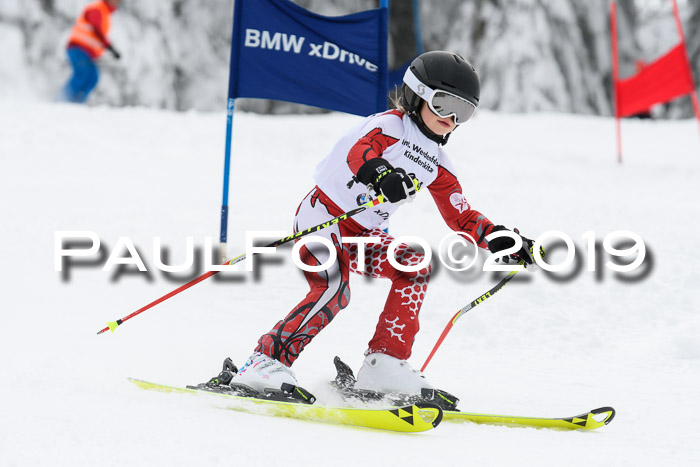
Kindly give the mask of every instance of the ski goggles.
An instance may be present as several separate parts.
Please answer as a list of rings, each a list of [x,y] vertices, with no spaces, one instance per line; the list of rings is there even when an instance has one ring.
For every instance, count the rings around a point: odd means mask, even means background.
[[[439,117],[446,118],[454,116],[456,125],[464,123],[470,119],[476,110],[476,105],[468,100],[447,91],[433,89],[421,82],[413,73],[409,67],[406,71],[403,80],[415,93],[428,103],[430,110]]]

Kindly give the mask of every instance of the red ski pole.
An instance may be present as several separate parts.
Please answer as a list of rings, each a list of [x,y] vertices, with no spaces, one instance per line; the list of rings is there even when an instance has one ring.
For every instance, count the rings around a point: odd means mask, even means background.
[[[336,224],[377,205],[386,202],[386,198],[381,195],[376,198],[363,204],[358,207],[328,221],[318,225],[277,240],[265,247],[276,247]],[[119,325],[162,302],[208,278],[220,271],[208,271],[208,272],[168,293],[130,314],[118,320],[108,322],[106,327],[97,332],[98,335],[109,330],[113,332]],[[224,263],[224,265],[233,265],[245,259],[246,255],[245,253]]]
[[[478,298],[468,304],[457,312],[450,320],[438,339],[435,345],[427,358],[420,371],[423,372],[455,323],[460,317],[476,306],[484,301],[503,288],[514,276],[519,270],[511,271],[511,272],[502,279],[492,288]]]

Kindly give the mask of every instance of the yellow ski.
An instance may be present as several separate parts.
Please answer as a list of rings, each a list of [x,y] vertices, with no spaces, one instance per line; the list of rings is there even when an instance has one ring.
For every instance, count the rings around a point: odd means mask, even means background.
[[[442,409],[432,404],[415,404],[387,409],[346,408],[279,401],[266,400],[171,386],[130,378],[128,380],[141,388],[169,393],[193,394],[205,397],[217,397],[227,400],[226,408],[237,411],[264,415],[291,418],[319,422],[402,432],[423,432],[438,426],[443,416]]]
[[[571,430],[591,430],[599,428],[608,424],[612,421],[615,415],[615,410],[611,407],[602,407],[577,416],[564,418],[552,418],[528,417],[472,413],[449,411],[444,411],[443,419],[452,422],[472,422],[482,424],[543,428],[549,428]]]

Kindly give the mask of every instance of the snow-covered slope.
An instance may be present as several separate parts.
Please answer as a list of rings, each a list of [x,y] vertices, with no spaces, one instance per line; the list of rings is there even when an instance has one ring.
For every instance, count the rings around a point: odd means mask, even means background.
[[[433,383],[460,396],[462,410],[542,416],[566,416],[603,405],[613,405],[619,414],[612,424],[594,433],[564,432],[446,424],[427,434],[408,436],[263,417],[222,410],[199,398],[143,392],[125,382],[128,375],[177,385],[202,381],[216,373],[225,355],[241,363],[257,340],[306,293],[304,278],[289,259],[291,248],[281,248],[280,261],[262,261],[256,274],[204,282],[123,325],[115,334],[94,335],[109,320],[120,318],[180,285],[154,268],[152,238],[160,235],[173,264],[185,258],[185,238],[192,235],[200,246],[205,236],[218,237],[225,122],[224,114],[173,113],[135,108],[110,108],[0,101],[2,310],[0,412],[0,465],[328,465],[457,465],[586,465],[596,461],[616,465],[696,465],[700,459],[696,415],[700,410],[700,300],[697,294],[699,214],[700,141],[695,122],[624,121],[625,164],[615,163],[613,120],[552,114],[514,116],[484,112],[456,133],[447,146],[471,204],[496,222],[517,227],[532,238],[553,228],[569,234],[577,245],[582,267],[563,282],[542,273],[521,273],[508,287],[461,319],[425,372]],[[239,114],[235,118],[231,194],[230,257],[242,252],[245,230],[290,230],[295,206],[311,187],[313,167],[357,117],[339,115],[276,117]],[[335,402],[324,386],[334,375],[332,357],[337,354],[358,370],[389,283],[353,277],[353,302],[306,350],[294,368],[302,384],[326,401]],[[414,345],[413,365],[419,368],[452,313],[496,283],[491,273],[454,274],[438,264],[421,315],[422,329]],[[87,230],[97,232],[108,255],[122,235],[132,238],[151,274],[102,272],[99,266],[71,268],[69,278],[54,270],[54,233],[60,230]],[[644,278],[625,281],[600,264],[596,273],[586,271],[584,232],[595,231],[598,240],[620,228],[634,231],[644,239],[649,251]],[[393,235],[419,235],[435,247],[448,232],[427,192],[392,220]],[[552,251],[551,263],[564,259],[561,251]]]

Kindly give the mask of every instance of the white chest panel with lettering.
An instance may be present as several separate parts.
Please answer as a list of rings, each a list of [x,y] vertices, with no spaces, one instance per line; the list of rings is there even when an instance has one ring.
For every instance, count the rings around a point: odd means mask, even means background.
[[[398,140],[386,148],[382,157],[395,167],[400,167],[413,176],[426,187],[434,181],[438,173],[438,167],[446,156],[437,143],[427,138],[407,115],[400,117],[395,113],[386,112],[368,117],[363,123],[355,127],[339,140],[329,155],[316,167],[314,178],[318,186],[344,211],[349,211],[373,198],[374,193],[368,194],[366,186],[360,183],[351,183],[353,175],[347,163],[348,153],[358,140],[375,129],[380,128],[383,134]],[[387,202],[357,215],[353,219],[366,228],[385,228],[389,218],[399,207]]]

